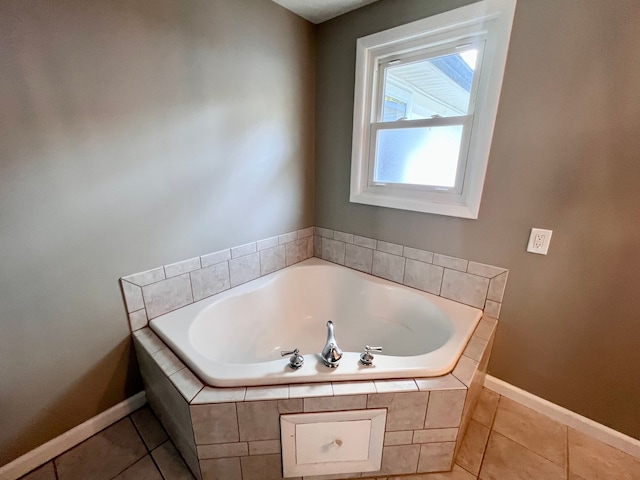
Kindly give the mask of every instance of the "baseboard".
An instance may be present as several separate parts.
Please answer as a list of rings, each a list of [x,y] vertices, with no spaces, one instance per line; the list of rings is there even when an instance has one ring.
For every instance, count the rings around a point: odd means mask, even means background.
[[[494,377],[487,375],[484,384],[486,388],[547,416],[574,429],[586,434],[639,459],[640,459],[640,440],[634,438],[621,433],[611,428],[596,422],[574,412],[539,397]]]
[[[0,468],[0,480],[15,480],[47,462],[135,411],[146,403],[145,391],[142,391],[66,432],[16,459]]]

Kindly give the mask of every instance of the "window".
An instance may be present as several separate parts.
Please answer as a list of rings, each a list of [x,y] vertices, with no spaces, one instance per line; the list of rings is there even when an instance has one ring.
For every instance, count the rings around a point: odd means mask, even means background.
[[[477,3],[389,30],[358,39],[357,51],[351,184],[351,202],[469,218],[477,218],[494,126],[516,0],[485,0]]]

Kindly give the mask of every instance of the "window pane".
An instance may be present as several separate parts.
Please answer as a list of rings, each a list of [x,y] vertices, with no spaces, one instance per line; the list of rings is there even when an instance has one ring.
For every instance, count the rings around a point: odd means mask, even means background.
[[[374,181],[381,183],[401,183],[434,186],[449,187],[455,186],[461,140],[463,129],[463,125],[444,126],[398,129],[378,130],[375,166],[374,171]]]
[[[385,69],[384,104],[382,115],[382,122],[388,122],[403,119],[421,119],[439,117],[446,117],[468,115],[470,94],[472,88],[476,57],[479,52],[474,47],[458,52],[409,63],[405,63],[395,66],[390,66]],[[402,116],[398,113],[399,109],[391,110],[388,106],[388,102],[394,102],[398,105],[403,105]]]

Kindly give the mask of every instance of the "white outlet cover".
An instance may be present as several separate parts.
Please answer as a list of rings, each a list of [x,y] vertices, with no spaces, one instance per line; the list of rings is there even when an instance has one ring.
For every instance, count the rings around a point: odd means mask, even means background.
[[[552,230],[541,229],[537,228],[532,228],[527,248],[527,252],[544,255],[547,255],[552,234]]]

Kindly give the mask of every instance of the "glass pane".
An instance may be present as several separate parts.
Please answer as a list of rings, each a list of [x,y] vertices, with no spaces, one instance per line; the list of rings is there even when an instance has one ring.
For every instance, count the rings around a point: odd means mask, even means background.
[[[382,122],[389,122],[404,119],[419,119],[467,115],[478,50],[472,48],[454,53],[405,64],[385,68],[384,100]]]
[[[446,126],[381,130],[377,131],[377,139],[376,158],[374,172],[374,181],[382,183],[400,183],[447,187],[455,187],[460,147],[463,129],[462,125]]]

